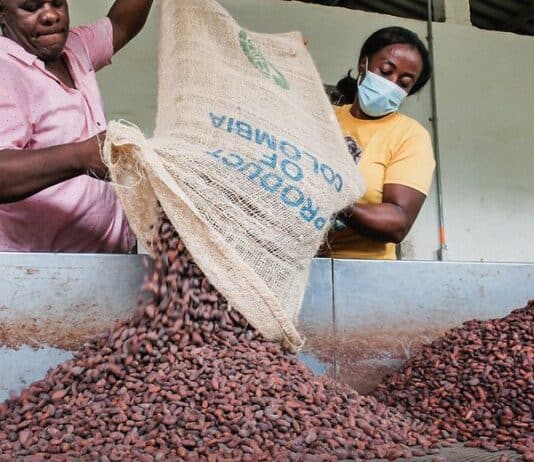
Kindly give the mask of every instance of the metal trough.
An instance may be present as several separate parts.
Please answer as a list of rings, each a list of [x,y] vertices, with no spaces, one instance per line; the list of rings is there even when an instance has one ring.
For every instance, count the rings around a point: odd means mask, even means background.
[[[534,264],[360,261],[316,259],[313,264],[299,326],[308,341],[300,357],[316,372],[330,375],[362,392],[368,392],[388,373],[397,368],[424,342],[432,340],[449,328],[471,319],[504,316],[516,307],[524,306],[529,298],[534,298]],[[69,358],[72,350],[83,343],[85,337],[112,326],[115,321],[132,316],[145,266],[151,262],[144,256],[39,254],[0,254],[0,402],[45,374],[48,369]]]

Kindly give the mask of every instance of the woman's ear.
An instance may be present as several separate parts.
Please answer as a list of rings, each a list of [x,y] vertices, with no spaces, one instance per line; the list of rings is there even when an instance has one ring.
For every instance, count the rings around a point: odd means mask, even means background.
[[[366,57],[362,57],[359,62],[358,65],[358,76],[365,76],[366,71],[368,66],[368,58]]]

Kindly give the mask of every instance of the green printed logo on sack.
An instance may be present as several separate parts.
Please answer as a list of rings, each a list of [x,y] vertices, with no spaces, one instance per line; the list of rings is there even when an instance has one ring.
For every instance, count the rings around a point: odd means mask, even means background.
[[[266,77],[273,80],[277,85],[284,89],[289,90],[289,83],[282,73],[275,68],[270,62],[266,60],[259,48],[248,36],[248,35],[243,29],[239,34],[240,43],[244,53],[252,64]]]

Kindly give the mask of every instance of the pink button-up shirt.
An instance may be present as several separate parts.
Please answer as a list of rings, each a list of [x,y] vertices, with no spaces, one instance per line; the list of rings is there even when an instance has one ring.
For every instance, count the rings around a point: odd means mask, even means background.
[[[47,71],[43,62],[10,39],[0,37],[0,149],[34,150],[86,140],[106,129],[106,122],[95,72],[110,63],[113,54],[112,25],[107,17],[91,25],[73,28],[70,32],[64,52],[76,89],[72,89],[61,83],[54,75]],[[136,242],[111,184],[83,175],[48,188],[22,201],[0,206],[0,251],[104,252],[115,253],[128,252]]]

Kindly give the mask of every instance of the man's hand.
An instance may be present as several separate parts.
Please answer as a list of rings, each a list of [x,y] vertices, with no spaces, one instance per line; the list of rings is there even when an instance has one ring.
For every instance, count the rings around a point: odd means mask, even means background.
[[[107,180],[109,172],[102,159],[102,150],[106,135],[106,132],[102,132],[97,135],[89,139],[81,144],[80,157],[80,169],[86,174],[98,179]]]
[[[101,147],[105,138],[105,132],[82,142],[73,143],[35,150],[22,150],[10,149],[0,150],[0,204],[16,202],[31,196],[44,189],[83,174],[89,174],[97,178],[104,179],[108,176],[108,171],[102,160]]]

